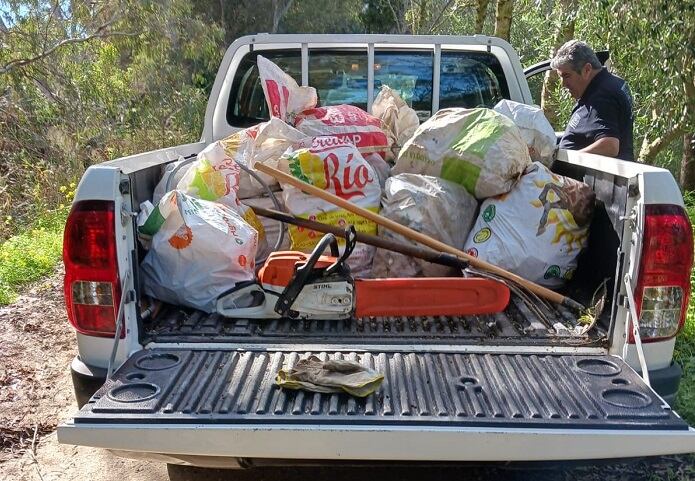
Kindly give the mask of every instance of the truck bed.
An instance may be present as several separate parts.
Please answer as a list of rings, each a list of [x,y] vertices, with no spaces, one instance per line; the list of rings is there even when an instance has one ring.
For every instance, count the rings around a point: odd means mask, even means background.
[[[579,336],[571,334],[570,330],[577,325],[577,315],[565,308],[542,306],[543,319],[535,313],[518,297],[513,296],[506,310],[494,315],[448,316],[368,317],[345,320],[315,320],[277,319],[267,320],[226,318],[218,314],[208,314],[198,311],[167,305],[151,320],[144,324],[145,342],[169,343],[176,342],[208,342],[257,344],[294,344],[298,342],[320,344],[398,344],[414,342],[432,344],[459,344],[482,345],[486,344],[505,345],[536,343],[560,345],[601,346],[606,332],[598,325],[587,335]]]
[[[598,286],[605,282],[607,290],[606,303],[599,320],[587,336],[579,337],[568,332],[578,324],[578,314],[561,307],[544,305],[537,306],[544,315],[540,316],[513,294],[506,311],[490,316],[486,315],[459,317],[380,317],[336,321],[266,320],[232,319],[216,314],[208,314],[179,306],[165,305],[157,315],[141,321],[140,343],[216,342],[225,343],[291,344],[301,340],[312,343],[369,344],[399,344],[414,342],[432,345],[454,344],[510,346],[520,345],[581,346],[605,347],[613,313],[616,269],[620,269],[617,256],[622,236],[622,227],[627,195],[627,185],[624,179],[602,172],[569,172],[569,165],[559,164],[556,169],[560,173],[584,180],[594,189],[599,202],[593,219],[587,247],[578,258],[578,270],[564,293],[588,307]],[[140,185],[147,194],[139,194],[138,198],[147,199],[160,174],[151,170],[139,171]],[[143,259],[144,253],[141,249],[138,258]]]

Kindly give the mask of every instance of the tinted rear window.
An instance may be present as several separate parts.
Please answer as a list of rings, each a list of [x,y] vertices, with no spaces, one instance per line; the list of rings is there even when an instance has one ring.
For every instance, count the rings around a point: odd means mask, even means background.
[[[441,56],[439,108],[458,107],[472,108],[477,107],[491,107],[504,98],[509,99],[509,92],[502,68],[498,60],[494,55],[484,52],[461,52],[443,51]]]
[[[440,108],[453,107],[491,107],[503,98],[509,98],[508,89],[501,66],[494,55],[484,52],[464,52],[442,51],[440,77]],[[321,50],[309,51],[309,85],[316,88],[320,106],[350,104],[366,110],[368,85],[367,68],[367,50]],[[415,110],[422,121],[428,119],[432,110],[433,72],[433,54],[429,52],[411,52],[381,51],[377,49],[374,56],[374,95],[377,95],[382,85],[387,85],[393,89]],[[232,126],[245,127],[267,120],[269,116],[256,65],[257,52],[251,52],[243,58],[235,74],[227,112],[227,120]],[[260,52],[276,64],[301,84],[301,54],[298,49]]]
[[[230,125],[237,127],[246,127],[254,125],[269,119],[269,114],[261,84],[256,59],[260,52],[249,52],[241,61],[235,73],[227,108],[227,120]],[[299,83],[301,83],[301,52],[296,49],[293,50],[277,50],[261,52],[263,56],[279,66]]]

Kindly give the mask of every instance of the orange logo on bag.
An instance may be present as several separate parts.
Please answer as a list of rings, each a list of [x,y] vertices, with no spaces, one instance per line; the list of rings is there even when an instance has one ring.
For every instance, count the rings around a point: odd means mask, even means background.
[[[191,244],[193,236],[192,230],[187,225],[183,225],[172,235],[168,241],[170,245],[174,248],[179,250],[187,247]]]
[[[247,263],[247,259],[245,255],[239,255],[238,260],[238,262],[241,267],[245,267]]]

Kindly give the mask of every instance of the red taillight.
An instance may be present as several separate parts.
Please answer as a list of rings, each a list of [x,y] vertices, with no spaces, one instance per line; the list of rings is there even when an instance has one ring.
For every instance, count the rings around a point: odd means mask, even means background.
[[[692,229],[688,216],[682,207],[674,205],[646,205],[645,210],[646,214],[643,244],[638,279],[634,294],[640,329],[640,336],[643,342],[654,342],[670,338],[678,334],[684,325],[690,293],[690,276],[693,260],[693,238]],[[629,334],[629,342],[634,342],[633,334]]]
[[[88,335],[106,337],[113,337],[115,333],[115,321],[121,294],[117,266],[114,203],[107,201],[81,201],[74,205],[68,217],[64,234],[63,258],[65,266],[64,290],[69,320],[79,333]]]

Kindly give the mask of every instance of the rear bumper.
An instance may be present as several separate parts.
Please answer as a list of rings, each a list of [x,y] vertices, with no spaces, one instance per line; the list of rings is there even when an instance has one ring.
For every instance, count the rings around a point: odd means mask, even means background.
[[[649,371],[650,382],[652,389],[664,399],[669,405],[673,406],[683,372],[680,365],[673,361],[670,366],[666,368],[652,371]]]
[[[127,451],[150,452],[173,455],[251,458],[417,461],[539,461],[623,458],[695,452],[695,431],[610,430],[572,429],[520,429],[441,427],[422,426],[418,428],[391,426],[388,430],[373,426],[328,426],[324,425],[274,426],[248,424],[231,426],[217,425],[150,425],[144,424],[79,426],[69,423],[58,427],[58,442]]]

